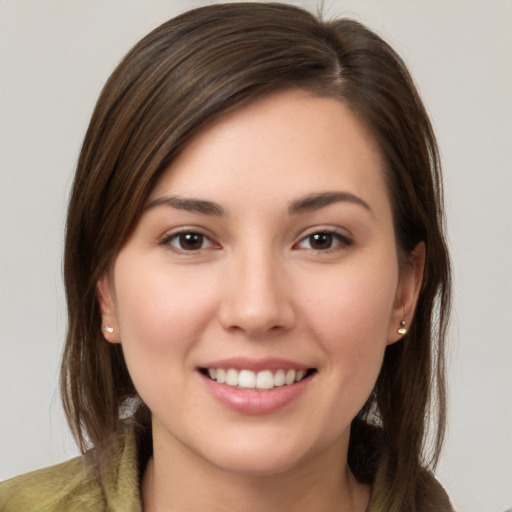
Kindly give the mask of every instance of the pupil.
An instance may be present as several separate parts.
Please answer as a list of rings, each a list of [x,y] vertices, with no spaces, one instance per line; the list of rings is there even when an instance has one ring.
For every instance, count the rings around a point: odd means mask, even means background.
[[[332,234],[326,233],[319,233],[312,235],[310,240],[312,248],[317,249],[327,249],[331,247],[332,243]]]
[[[192,250],[196,250],[201,248],[203,241],[203,235],[198,234],[194,233],[189,233],[185,234],[181,234],[179,238],[180,245],[183,249]]]

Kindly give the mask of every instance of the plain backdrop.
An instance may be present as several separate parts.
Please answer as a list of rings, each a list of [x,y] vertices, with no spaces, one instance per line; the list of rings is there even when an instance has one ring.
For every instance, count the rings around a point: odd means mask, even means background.
[[[503,511],[512,505],[512,207],[512,2],[508,0],[325,0],[325,15],[345,15],[362,21],[381,34],[403,56],[417,82],[437,131],[445,172],[450,245],[454,264],[455,290],[454,315],[450,339],[450,409],[448,437],[437,475],[448,491],[457,510],[466,512]],[[207,2],[178,0],[0,0],[0,252],[1,292],[0,313],[0,480],[73,457],[77,452],[64,421],[57,389],[58,367],[65,331],[66,314],[61,279],[62,240],[67,197],[79,149],[96,99],[103,84],[118,61],[136,41],[154,27],[178,13]],[[316,10],[316,1],[295,2]]]

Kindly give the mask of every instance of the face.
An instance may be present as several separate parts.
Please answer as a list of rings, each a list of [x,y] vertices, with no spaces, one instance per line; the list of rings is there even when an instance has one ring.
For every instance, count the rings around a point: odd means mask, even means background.
[[[104,324],[115,328],[105,335],[110,342],[122,343],[128,369],[138,392],[152,412],[155,443],[182,457],[190,457],[231,472],[258,474],[281,472],[307,462],[325,464],[346,459],[350,424],[367,399],[377,379],[386,345],[399,339],[400,320],[412,318],[421,272],[418,265],[399,270],[391,209],[380,153],[370,134],[342,102],[296,90],[276,94],[235,112],[198,136],[171,165],[153,191],[137,227],[98,286]]]

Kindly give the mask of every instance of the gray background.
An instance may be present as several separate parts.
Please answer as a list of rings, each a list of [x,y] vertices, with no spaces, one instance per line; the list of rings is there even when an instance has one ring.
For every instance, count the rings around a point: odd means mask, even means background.
[[[364,22],[384,36],[406,60],[420,88],[438,134],[445,170],[450,243],[455,271],[455,312],[451,333],[449,379],[451,398],[448,439],[437,475],[450,493],[457,510],[468,512],[501,511],[512,505],[512,337],[511,332],[512,300],[512,2],[508,0],[326,0],[325,11],[328,15],[348,15]],[[148,31],[178,12],[207,2],[180,0],[0,0],[0,287],[0,479],[61,461],[77,453],[62,416],[57,389],[58,366],[65,329],[65,306],[61,281],[62,238],[67,196],[78,152],[96,99],[107,76],[129,47]],[[316,8],[316,0],[295,3]]]

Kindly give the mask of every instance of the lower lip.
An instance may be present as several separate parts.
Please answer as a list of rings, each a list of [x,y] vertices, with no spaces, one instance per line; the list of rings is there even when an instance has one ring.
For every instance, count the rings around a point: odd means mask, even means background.
[[[261,415],[274,413],[284,408],[299,398],[301,394],[305,391],[311,380],[310,376],[296,383],[279,387],[264,391],[238,389],[225,384],[221,384],[201,374],[200,374],[207,388],[217,400],[225,406],[239,413],[249,415]]]

